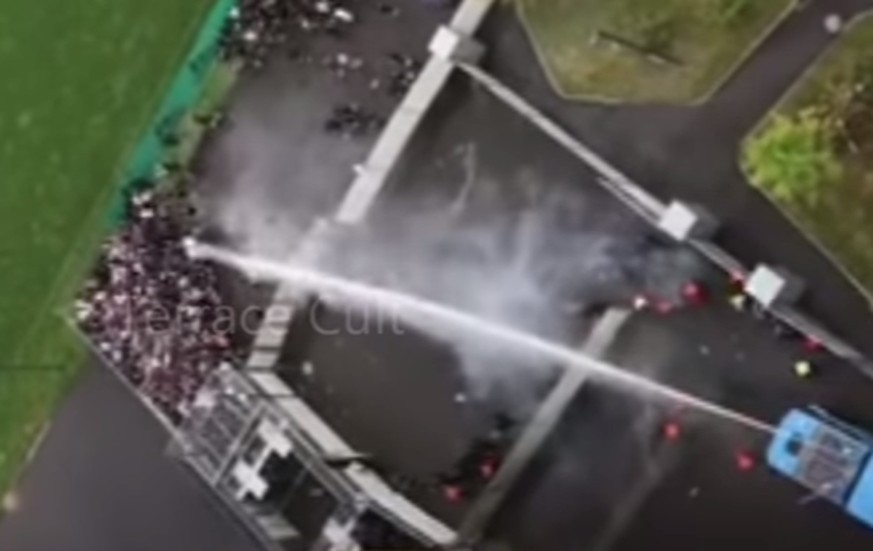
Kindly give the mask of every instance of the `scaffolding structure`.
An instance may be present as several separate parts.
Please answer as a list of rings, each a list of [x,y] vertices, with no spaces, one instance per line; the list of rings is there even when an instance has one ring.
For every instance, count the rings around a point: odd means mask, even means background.
[[[199,477],[262,541],[269,550],[349,549],[354,547],[348,536],[355,520],[366,508],[358,492],[324,462],[320,454],[277,408],[271,397],[265,395],[242,373],[228,366],[211,375],[198,393],[189,415],[178,430],[169,450],[171,455],[184,461]]]
[[[289,551],[343,551],[359,549],[352,535],[359,519],[368,514],[382,518],[426,548],[442,548],[456,541],[456,534],[427,515],[394,490],[336,435],[295,395],[270,372],[240,371],[227,365],[214,373],[200,389],[188,416],[176,432],[169,449],[171,455],[183,461],[264,543],[267,549]]]

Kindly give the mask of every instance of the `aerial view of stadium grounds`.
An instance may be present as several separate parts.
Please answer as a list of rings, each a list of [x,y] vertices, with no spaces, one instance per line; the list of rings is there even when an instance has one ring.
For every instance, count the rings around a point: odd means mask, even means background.
[[[873,163],[873,0],[66,0],[49,3],[1,0],[0,25],[0,341],[9,357],[0,364],[0,551],[642,551],[659,550],[862,551],[873,542]]]

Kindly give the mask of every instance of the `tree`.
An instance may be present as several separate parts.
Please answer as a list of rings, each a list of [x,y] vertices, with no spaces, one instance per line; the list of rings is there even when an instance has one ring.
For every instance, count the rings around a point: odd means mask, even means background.
[[[823,113],[814,109],[806,109],[793,117],[777,115],[764,131],[752,138],[745,151],[745,166],[754,183],[772,193],[777,199],[814,205],[818,202],[827,184],[841,178],[842,168],[833,145],[833,125]]]

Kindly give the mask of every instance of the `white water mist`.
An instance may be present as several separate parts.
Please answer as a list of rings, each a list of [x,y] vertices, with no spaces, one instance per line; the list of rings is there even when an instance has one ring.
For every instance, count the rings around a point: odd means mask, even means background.
[[[641,396],[671,401],[753,429],[770,433],[774,431],[773,427],[759,420],[694,396],[669,386],[627,371],[606,362],[592,358],[555,342],[436,303],[413,296],[356,282],[313,270],[240,254],[215,246],[199,243],[188,243],[189,252],[194,257],[210,259],[257,277],[279,281],[318,293],[328,300],[339,300],[363,309],[377,307],[393,312],[418,325],[432,328],[442,334],[449,333],[462,337],[473,334],[518,353],[537,356],[542,364],[556,364],[566,368],[581,369],[590,377]]]

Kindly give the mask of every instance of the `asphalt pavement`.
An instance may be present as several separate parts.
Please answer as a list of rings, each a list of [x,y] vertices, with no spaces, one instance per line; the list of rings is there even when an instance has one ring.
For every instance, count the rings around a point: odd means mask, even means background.
[[[643,223],[597,186],[590,171],[490,95],[459,76],[453,79],[416,136],[366,224],[343,238],[326,262],[336,273],[409,292],[517,328],[578,347],[591,325],[586,311],[608,301],[628,302],[642,288],[667,296],[690,278],[703,275],[702,261],[657,241]],[[281,362],[283,375],[333,427],[360,450],[374,455],[386,469],[417,482],[406,491],[428,510],[455,525],[466,510],[432,491],[436,475],[448,471],[476,438],[486,434],[496,413],[505,413],[524,423],[555,379],[555,368],[541,358],[527,358],[474,334],[394,322],[394,311],[320,306],[302,313],[293,327]]]
[[[758,549],[795,550],[824,548],[865,549],[873,539],[870,531],[829,504],[815,499],[796,484],[770,471],[762,462],[769,434],[698,409],[694,405],[660,398],[657,393],[599,380],[590,385],[567,413],[555,435],[513,493],[487,537],[511,549],[576,548],[629,551],[657,548]],[[769,325],[720,301],[704,307],[685,310],[665,316],[648,312],[635,317],[615,342],[607,357],[619,367],[773,425],[789,408],[818,404],[863,426],[873,424],[873,408],[869,399],[873,385],[850,366],[805,351],[799,342],[775,338]],[[818,374],[807,381],[795,377],[791,365],[799,358],[811,358]],[[738,453],[749,454],[757,465],[747,473],[736,466]],[[677,422],[682,431],[676,442],[663,435],[666,423]]]
[[[580,548],[632,550],[682,545],[718,548],[814,549],[832,542],[844,549],[860,549],[869,544],[871,535],[834,508],[817,501],[760,465],[748,474],[735,466],[735,453],[748,452],[760,462],[768,435],[699,413],[687,405],[665,403],[595,383],[582,396],[507,503],[489,533],[489,541],[517,549]],[[857,339],[869,322],[865,304],[827,261],[739,176],[736,159],[738,140],[831,39],[820,28],[822,13],[859,9],[858,2],[808,6],[768,40],[761,51],[714,98],[711,106],[684,108],[664,106],[622,107],[564,103],[548,89],[516,21],[499,9],[483,32],[492,46],[486,65],[607,157],[658,194],[696,200],[711,207],[728,225],[721,239],[747,262],[763,259],[792,267],[815,283],[806,305],[837,331]],[[388,187],[388,196],[377,206],[373,234],[390,243],[421,228],[429,232],[447,231],[446,226],[431,221],[427,213],[438,212],[462,227],[465,212],[475,219],[489,219],[490,209],[519,226],[514,214],[555,194],[589,233],[646,235],[593,185],[592,176],[475,87],[455,80],[438,103]],[[798,341],[776,339],[769,324],[731,310],[718,290],[719,305],[662,318],[649,313],[638,317],[616,344],[612,357],[626,368],[773,424],[788,408],[817,403],[861,424],[873,424],[873,409],[869,405],[870,382],[849,366],[822,355],[811,358],[818,371],[813,381],[801,381],[792,374],[792,362],[808,356]],[[665,443],[659,432],[664,419],[679,419],[687,433],[677,444]],[[447,397],[453,389],[425,383],[416,391],[407,383],[402,386],[417,402],[437,389]],[[355,388],[362,410],[378,403],[359,382],[345,382]],[[411,358],[379,359],[385,371],[414,362]],[[394,425],[384,440],[409,441],[410,437]],[[415,224],[403,225],[394,213],[412,213]],[[362,361],[349,353],[343,376]],[[718,277],[705,273],[701,277],[721,287]],[[746,105],[742,98],[751,93],[756,97]],[[374,394],[385,396],[384,382]],[[796,40],[801,47],[785,49]]]
[[[167,432],[155,419],[107,369],[95,365],[87,370],[57,411],[47,435],[33,461],[27,468],[16,490],[18,507],[5,515],[0,526],[0,549],[11,551],[258,551],[260,547],[237,520],[231,516],[182,464],[165,455]]]

